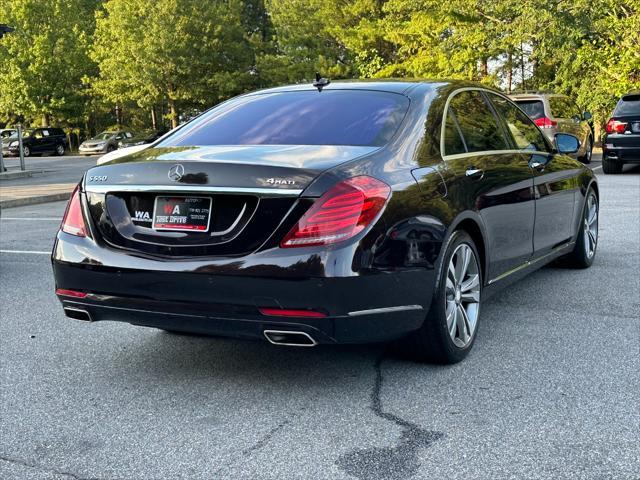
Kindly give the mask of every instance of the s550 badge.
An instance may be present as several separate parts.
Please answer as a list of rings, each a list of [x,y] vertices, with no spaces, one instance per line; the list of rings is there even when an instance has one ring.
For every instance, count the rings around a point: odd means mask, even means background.
[[[108,176],[104,175],[105,176],[99,176],[95,175],[97,176],[90,176],[89,179],[90,182],[103,182],[107,181]]]
[[[266,183],[273,185],[294,185],[296,181],[286,179],[282,179],[270,178],[266,180]]]

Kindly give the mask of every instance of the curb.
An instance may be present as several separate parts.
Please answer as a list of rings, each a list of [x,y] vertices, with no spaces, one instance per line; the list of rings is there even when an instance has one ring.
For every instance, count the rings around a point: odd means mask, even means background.
[[[65,192],[31,197],[17,198],[5,200],[0,200],[0,207],[4,209],[37,204],[53,202],[57,201],[68,200],[72,192],[70,190],[69,192]]]
[[[0,180],[9,180],[23,178],[29,178],[36,174],[43,174],[46,172],[43,170],[27,170],[25,171],[14,171],[0,172]]]

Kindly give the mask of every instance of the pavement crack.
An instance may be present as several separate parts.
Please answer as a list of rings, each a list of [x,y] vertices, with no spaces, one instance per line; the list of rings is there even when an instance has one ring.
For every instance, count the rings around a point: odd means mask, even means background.
[[[51,468],[45,467],[37,463],[11,457],[0,455],[0,461],[4,461],[4,462],[22,466],[24,467],[36,469],[42,472],[46,472],[65,477],[75,480],[100,480],[96,477],[82,477],[70,472],[63,471]]]
[[[438,431],[424,429],[413,423],[383,409],[381,395],[383,384],[382,364],[386,356],[385,352],[377,358],[374,366],[376,375],[371,395],[371,409],[375,415],[384,420],[389,421],[400,427],[402,431],[399,440],[395,446],[382,448],[373,448],[362,450],[353,450],[340,456],[336,464],[350,475],[360,479],[369,479],[373,478],[397,480],[413,477],[418,471],[420,464],[418,457],[419,449],[428,448],[435,442],[443,438],[445,434]]]
[[[260,449],[267,445],[270,440],[279,432],[286,426],[289,424],[289,420],[285,419],[279,423],[271,429],[259,440],[256,443],[242,451],[242,455],[245,456],[251,455],[255,451]]]

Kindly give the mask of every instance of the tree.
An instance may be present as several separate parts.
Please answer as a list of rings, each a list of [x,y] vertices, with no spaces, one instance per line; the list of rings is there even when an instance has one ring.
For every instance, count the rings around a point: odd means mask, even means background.
[[[95,0],[23,0],[19,2],[11,2],[8,8],[0,8],[0,23],[5,23],[15,27],[15,31],[0,40],[0,110],[14,116],[20,116],[32,119],[39,117],[43,126],[47,126],[53,118],[64,119],[70,123],[79,122],[83,115],[87,93],[81,78],[93,70],[94,66],[88,56],[88,49],[94,24],[93,11],[95,7]]]
[[[178,126],[179,106],[203,108],[244,90],[251,82],[251,70],[253,55],[242,24],[243,5],[239,1],[159,0],[150,3],[145,0],[108,0],[97,14],[97,26],[92,56],[99,65],[100,73],[94,80],[94,90],[108,100],[116,103],[134,101],[142,107],[150,107],[164,98],[168,102],[172,127]]]

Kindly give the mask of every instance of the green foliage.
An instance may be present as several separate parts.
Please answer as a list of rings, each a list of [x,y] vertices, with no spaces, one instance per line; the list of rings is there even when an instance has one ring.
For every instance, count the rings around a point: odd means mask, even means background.
[[[0,111],[9,113],[14,119],[19,116],[45,123],[55,119],[74,123],[81,120],[87,93],[83,87],[82,77],[94,71],[94,66],[88,56],[88,52],[93,24],[94,0],[22,0],[0,6],[0,22],[14,26],[16,31],[0,39]]]
[[[144,0],[108,0],[97,14],[97,26],[91,55],[99,66],[100,75],[92,81],[95,91],[114,103],[134,101],[141,107],[150,107],[165,97],[171,106],[207,106],[242,91],[251,82],[250,73],[253,57],[242,23],[242,5],[239,1],[159,0],[152,2]],[[172,112],[174,124],[178,120]]]
[[[128,122],[142,127],[149,124],[151,109],[167,111],[175,125],[179,111],[194,112],[249,89],[311,80],[316,70],[331,78],[378,77],[457,78],[478,81],[507,90],[541,88],[573,95],[584,108],[593,111],[602,123],[621,94],[640,87],[640,0],[369,0],[104,0],[12,0],[8,7],[0,8],[0,21],[18,28],[0,41],[0,110],[6,117],[20,115],[34,119],[47,114],[71,124],[84,124],[95,130],[112,121],[115,104]]]

